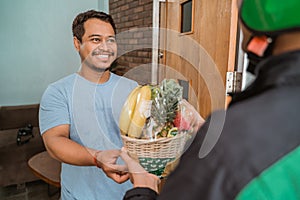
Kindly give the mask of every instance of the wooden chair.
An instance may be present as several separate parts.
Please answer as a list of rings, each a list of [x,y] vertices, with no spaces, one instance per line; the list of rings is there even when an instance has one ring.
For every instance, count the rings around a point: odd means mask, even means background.
[[[35,175],[48,184],[48,195],[51,196],[58,192],[60,189],[60,181],[61,163],[50,156],[47,151],[43,151],[43,152],[37,154],[32,157],[28,160],[28,165],[29,167]],[[58,189],[54,192],[50,192],[50,186],[54,186]]]

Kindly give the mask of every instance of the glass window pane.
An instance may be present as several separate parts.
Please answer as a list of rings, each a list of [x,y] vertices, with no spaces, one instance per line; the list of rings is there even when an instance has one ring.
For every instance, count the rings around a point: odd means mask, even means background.
[[[188,32],[192,31],[192,0],[190,0],[181,4],[181,33]]]

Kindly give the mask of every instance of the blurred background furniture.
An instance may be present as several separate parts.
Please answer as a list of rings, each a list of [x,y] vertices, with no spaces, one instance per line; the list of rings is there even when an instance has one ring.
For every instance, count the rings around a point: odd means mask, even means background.
[[[48,184],[48,195],[51,196],[57,192],[59,191],[60,185],[60,181],[61,163],[50,156],[46,150],[35,155],[28,160],[28,165],[32,172],[39,178],[44,181]],[[50,191],[50,186],[55,186],[53,187],[59,188],[53,192]]]
[[[32,173],[27,164],[27,161],[34,155],[45,150],[43,142],[39,132],[38,123],[38,111],[39,107],[38,103],[33,105],[15,106],[1,106],[0,109],[0,178],[0,186],[2,187],[10,185],[14,185],[23,184],[27,182],[31,182],[40,179]],[[28,126],[28,124],[32,124],[32,135],[21,137],[22,144],[17,145],[17,139],[19,130],[24,128]]]
[[[61,163],[50,156],[46,150],[42,152],[35,155],[29,159],[28,164],[29,167],[36,176],[44,181],[49,184],[59,188],[60,186],[60,179]]]

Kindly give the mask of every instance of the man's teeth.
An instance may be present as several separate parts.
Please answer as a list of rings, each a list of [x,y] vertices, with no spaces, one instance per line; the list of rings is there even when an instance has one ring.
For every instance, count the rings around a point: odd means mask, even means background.
[[[104,55],[100,54],[99,56],[98,54],[98,57],[103,58],[108,58],[110,56],[108,55]]]

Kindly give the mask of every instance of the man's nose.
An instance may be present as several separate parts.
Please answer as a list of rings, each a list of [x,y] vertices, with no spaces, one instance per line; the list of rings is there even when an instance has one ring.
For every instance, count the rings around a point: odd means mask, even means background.
[[[98,47],[98,49],[104,50],[104,51],[108,50],[108,45],[106,41],[103,41],[103,43],[102,41]]]

